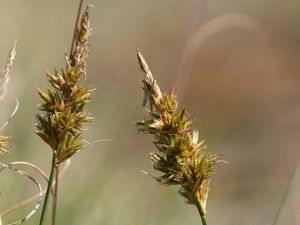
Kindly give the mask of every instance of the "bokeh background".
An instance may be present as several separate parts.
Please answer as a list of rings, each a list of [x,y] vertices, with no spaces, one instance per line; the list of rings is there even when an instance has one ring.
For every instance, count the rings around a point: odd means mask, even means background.
[[[174,87],[180,101],[180,107],[184,106],[195,120],[194,126],[199,130],[201,139],[205,139],[211,152],[222,154],[222,158],[230,163],[217,165],[217,174],[212,180],[208,206],[208,224],[236,225],[271,224],[278,210],[300,157],[300,2],[296,0],[178,0],[152,1],[90,0],[95,7],[91,12],[94,30],[88,63],[88,83],[98,88],[89,110],[96,120],[88,126],[85,139],[91,142],[101,139],[110,139],[95,144],[72,158],[71,166],[64,175],[60,184],[58,216],[58,224],[71,225],[95,224],[116,225],[152,225],[201,224],[195,207],[187,205],[176,192],[178,187],[161,187],[150,177],[143,174],[139,170],[152,171],[148,153],[155,150],[150,137],[137,133],[134,122],[143,118],[141,81],[142,75],[136,60],[135,51],[138,46],[145,56],[163,90],[168,90]],[[0,106],[0,120],[4,122],[14,107],[13,95],[20,100],[20,109],[3,134],[13,135],[10,148],[11,154],[1,158],[1,162],[20,160],[29,161],[49,172],[51,151],[33,132],[38,100],[36,87],[46,88],[45,71],[65,66],[63,55],[70,47],[78,1],[64,0],[0,0],[0,28],[1,32],[0,51],[0,61],[3,66],[14,39],[18,40],[16,64],[13,69],[7,98]],[[34,187],[24,178],[7,171],[2,171],[0,175],[0,211],[35,193]],[[284,203],[279,225],[300,225],[299,175],[296,176]],[[3,218],[4,225],[24,216],[33,204]],[[39,213],[25,224],[37,224]]]

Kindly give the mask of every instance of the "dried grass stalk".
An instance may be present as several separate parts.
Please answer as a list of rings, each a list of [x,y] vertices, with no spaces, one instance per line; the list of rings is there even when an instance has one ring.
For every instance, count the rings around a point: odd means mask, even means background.
[[[29,174],[26,172],[22,170],[20,170],[16,168],[11,165],[3,164],[5,163],[0,163],[0,167],[8,169],[27,178],[36,185],[39,191],[38,198],[38,199],[34,207],[33,208],[24,218],[9,224],[6,225],[17,225],[21,224],[26,221],[32,216],[35,214],[39,207],[42,201],[43,191],[41,186],[37,180]],[[0,220],[1,222],[1,218]]]
[[[12,68],[14,64],[16,53],[16,44],[17,42],[15,41],[10,52],[8,56],[7,61],[2,71],[2,73],[0,73],[0,101],[3,100],[7,93],[7,83],[9,82],[10,78],[10,73]]]

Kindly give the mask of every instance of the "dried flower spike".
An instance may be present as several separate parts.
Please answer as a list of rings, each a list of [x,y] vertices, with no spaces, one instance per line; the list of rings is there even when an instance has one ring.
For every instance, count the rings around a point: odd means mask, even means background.
[[[162,173],[162,175],[154,178],[161,184],[166,185],[181,185],[180,190],[177,192],[184,197],[187,203],[196,205],[200,213],[203,224],[206,224],[206,205],[209,189],[209,184],[211,176],[215,173],[214,166],[218,161],[219,156],[208,152],[206,147],[203,143],[198,141],[198,132],[191,127],[192,122],[189,118],[185,109],[179,110],[177,108],[178,103],[175,95],[173,91],[162,94],[159,87],[150,70],[144,58],[137,49],[137,55],[140,66],[144,74],[143,84],[144,96],[143,106],[149,101],[150,108],[145,119],[137,123],[138,130],[144,133],[153,135],[154,139],[154,143],[159,152],[157,153],[150,153],[150,157],[153,164],[154,169]]]
[[[10,52],[8,56],[7,61],[3,69],[2,73],[0,73],[0,101],[3,100],[7,93],[7,89],[6,86],[9,81],[10,77],[10,72],[14,64],[16,53],[16,44],[17,42],[15,41]],[[7,136],[0,136],[0,156],[8,152],[6,148],[7,144],[7,141],[11,138]],[[0,131],[2,131],[5,127],[5,125],[1,127]]]
[[[77,28],[75,36],[75,44],[73,50],[70,55],[65,55],[66,68],[60,72],[56,71],[47,73],[47,77],[49,82],[53,87],[46,92],[39,89],[38,93],[44,103],[40,106],[41,113],[37,115],[36,132],[52,149],[56,157],[56,164],[58,165],[62,162],[70,157],[77,152],[83,149],[84,145],[82,139],[82,134],[84,130],[84,123],[92,121],[92,117],[88,116],[86,110],[86,106],[91,100],[94,88],[82,86],[82,78],[86,76],[86,62],[89,50],[89,38],[92,32],[92,28],[90,24],[89,15],[89,8],[88,6],[82,16],[80,26]]]
[[[15,41],[10,52],[8,56],[7,61],[3,69],[2,73],[0,73],[0,102],[5,97],[7,93],[7,89],[6,86],[9,81],[10,77],[10,72],[13,66],[15,60],[16,52],[16,44],[17,42]]]

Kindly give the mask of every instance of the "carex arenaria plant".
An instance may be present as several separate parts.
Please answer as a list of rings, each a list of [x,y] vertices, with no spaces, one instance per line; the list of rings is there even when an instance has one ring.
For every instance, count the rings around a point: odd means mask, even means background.
[[[162,173],[161,175],[154,177],[160,184],[168,186],[171,185],[180,185],[179,194],[184,197],[187,203],[195,205],[199,211],[203,225],[207,225],[206,214],[206,206],[209,190],[210,179],[215,173],[214,165],[218,162],[219,155],[209,153],[203,142],[198,140],[198,131],[191,127],[192,121],[185,109],[178,110],[178,102],[173,90],[163,94],[145,60],[141,53],[137,49],[137,55],[140,66],[144,74],[143,84],[144,96],[143,106],[149,103],[148,113],[145,119],[136,123],[139,131],[153,136],[154,140],[153,143],[159,151],[150,153],[150,157],[154,169]]]
[[[49,197],[49,194],[53,184],[54,176],[57,178],[55,182],[54,195],[57,193],[58,169],[60,164],[87,146],[83,140],[84,123],[92,121],[92,117],[89,116],[86,110],[86,106],[91,100],[95,88],[85,86],[84,81],[87,75],[86,68],[86,63],[89,51],[89,39],[92,32],[89,16],[89,5],[82,15],[79,25],[77,25],[74,34],[73,45],[71,49],[70,55],[65,54],[65,68],[58,72],[57,70],[47,73],[47,78],[52,87],[46,91],[38,90],[38,93],[43,102],[39,108],[41,112],[37,115],[36,130],[36,134],[45,142],[49,145],[52,150],[53,156],[52,163],[52,167],[49,179],[48,189],[46,193],[44,205],[39,225],[43,224],[46,209]],[[55,220],[55,215],[53,219]]]

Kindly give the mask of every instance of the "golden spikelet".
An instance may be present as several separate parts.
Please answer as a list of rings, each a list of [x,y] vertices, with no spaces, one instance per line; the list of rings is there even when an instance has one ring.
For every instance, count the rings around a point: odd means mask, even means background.
[[[4,155],[3,154],[8,152],[7,148],[6,150],[7,145],[7,141],[11,138],[10,137],[4,136],[0,136],[0,156]]]

